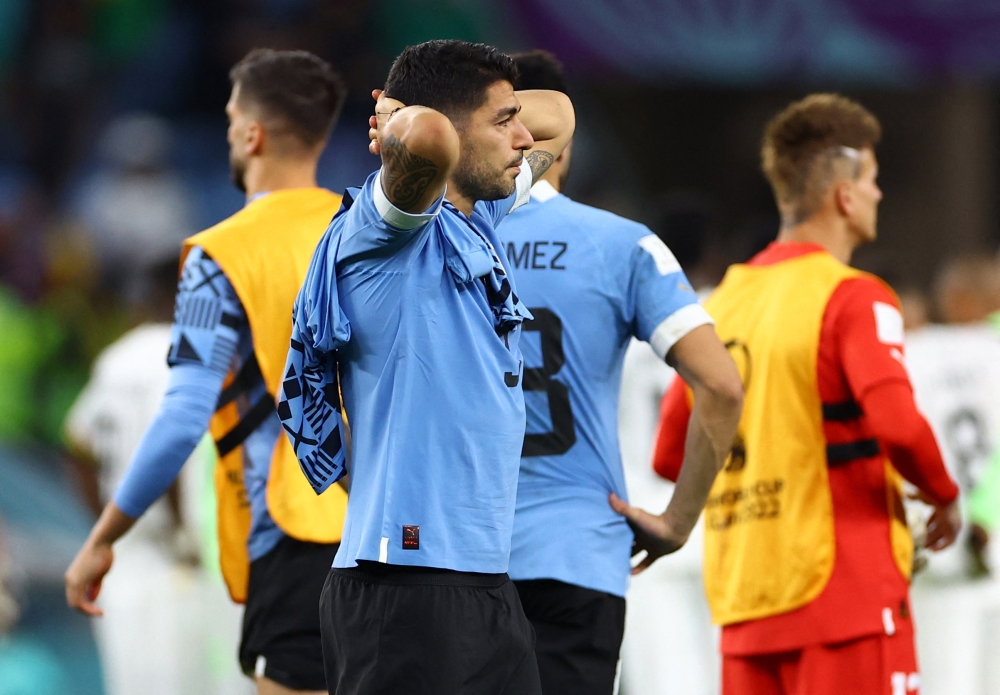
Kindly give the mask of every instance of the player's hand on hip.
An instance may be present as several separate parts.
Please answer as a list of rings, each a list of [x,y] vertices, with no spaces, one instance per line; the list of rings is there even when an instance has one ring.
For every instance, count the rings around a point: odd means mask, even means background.
[[[110,545],[102,545],[94,544],[88,540],[75,558],[65,574],[66,596],[68,605],[87,615],[94,616],[103,616],[103,610],[95,604],[103,579],[112,566],[113,560],[113,551]]]
[[[381,132],[390,118],[395,112],[405,107],[403,103],[395,99],[387,97],[383,90],[376,89],[372,91],[372,96],[376,102],[374,115],[369,118],[369,150],[372,154],[379,155],[381,151]]]
[[[687,540],[686,536],[680,535],[663,515],[654,515],[640,508],[632,506],[612,493],[609,497],[609,502],[614,510],[625,517],[634,535],[633,556],[645,550],[646,556],[632,570],[632,575],[637,575],[652,565],[654,561],[663,556],[675,552],[681,548]]]
[[[953,544],[962,526],[962,519],[958,499],[950,504],[945,506],[934,505],[934,510],[927,522],[926,547],[934,551],[939,551]]]

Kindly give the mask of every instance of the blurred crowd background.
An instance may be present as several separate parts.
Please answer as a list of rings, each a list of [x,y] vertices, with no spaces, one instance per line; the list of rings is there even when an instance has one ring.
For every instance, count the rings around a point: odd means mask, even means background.
[[[728,263],[746,259],[776,236],[778,220],[769,189],[758,168],[758,149],[763,123],[790,100],[812,91],[840,91],[860,100],[882,120],[885,134],[879,153],[883,193],[879,242],[858,255],[858,265],[878,273],[918,304],[946,263],[956,256],[992,258],[1000,241],[1000,4],[993,0],[331,0],[0,0],[0,586],[0,694],[104,692],[89,622],[69,612],[62,598],[62,573],[89,529],[100,497],[89,458],[67,442],[63,423],[101,350],[156,311],[156,278],[175,269],[180,240],[231,215],[244,203],[229,178],[223,107],[229,94],[228,68],[255,46],[307,49],[331,61],[349,83],[350,98],[320,166],[319,182],[336,191],[359,183],[378,165],[366,148],[371,89],[381,85],[391,60],[403,46],[432,38],[458,38],[492,43],[508,51],[547,48],[565,62],[580,123],[567,195],[645,222],[667,242],[698,286],[715,284]]]

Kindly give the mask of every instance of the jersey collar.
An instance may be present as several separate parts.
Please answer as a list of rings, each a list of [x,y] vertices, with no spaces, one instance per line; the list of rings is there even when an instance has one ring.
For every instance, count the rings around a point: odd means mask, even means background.
[[[538,182],[534,183],[531,189],[531,198],[541,203],[544,203],[559,195],[559,193],[548,181],[540,180]]]

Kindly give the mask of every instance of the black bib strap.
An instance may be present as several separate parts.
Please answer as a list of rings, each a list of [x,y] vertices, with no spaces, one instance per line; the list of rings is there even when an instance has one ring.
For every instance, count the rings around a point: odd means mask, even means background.
[[[216,406],[216,412],[233,401],[239,396],[252,388],[259,382],[263,380],[263,378],[255,353],[251,353],[250,357],[233,380],[220,394]]]
[[[251,433],[257,429],[275,410],[274,398],[265,392],[262,396],[232,429],[215,442],[220,458],[225,456],[243,443]]]
[[[866,439],[840,444],[832,444],[827,446],[827,457],[828,465],[835,466],[846,464],[856,460],[874,457],[881,453],[881,447],[876,439]]]
[[[858,419],[863,416],[863,412],[858,403],[852,400],[839,403],[822,405],[823,417],[824,421],[846,422]]]

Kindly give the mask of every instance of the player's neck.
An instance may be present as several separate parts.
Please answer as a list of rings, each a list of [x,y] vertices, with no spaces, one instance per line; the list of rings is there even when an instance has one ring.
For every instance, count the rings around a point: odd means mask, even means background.
[[[557,159],[542,176],[538,181],[545,181],[556,190],[557,193],[562,193],[562,167],[562,163]]]
[[[476,201],[460,193],[458,186],[454,185],[454,181],[449,181],[448,184],[445,199],[450,203],[467,217],[471,217],[473,210]]]
[[[257,195],[282,190],[317,187],[316,176],[317,160],[311,159],[253,159],[248,165],[244,177],[244,183],[248,201]]]
[[[783,226],[778,235],[777,241],[784,242],[810,243],[820,245],[832,255],[843,263],[849,264],[857,244],[854,238],[845,225],[819,216],[815,216],[792,226]]]

